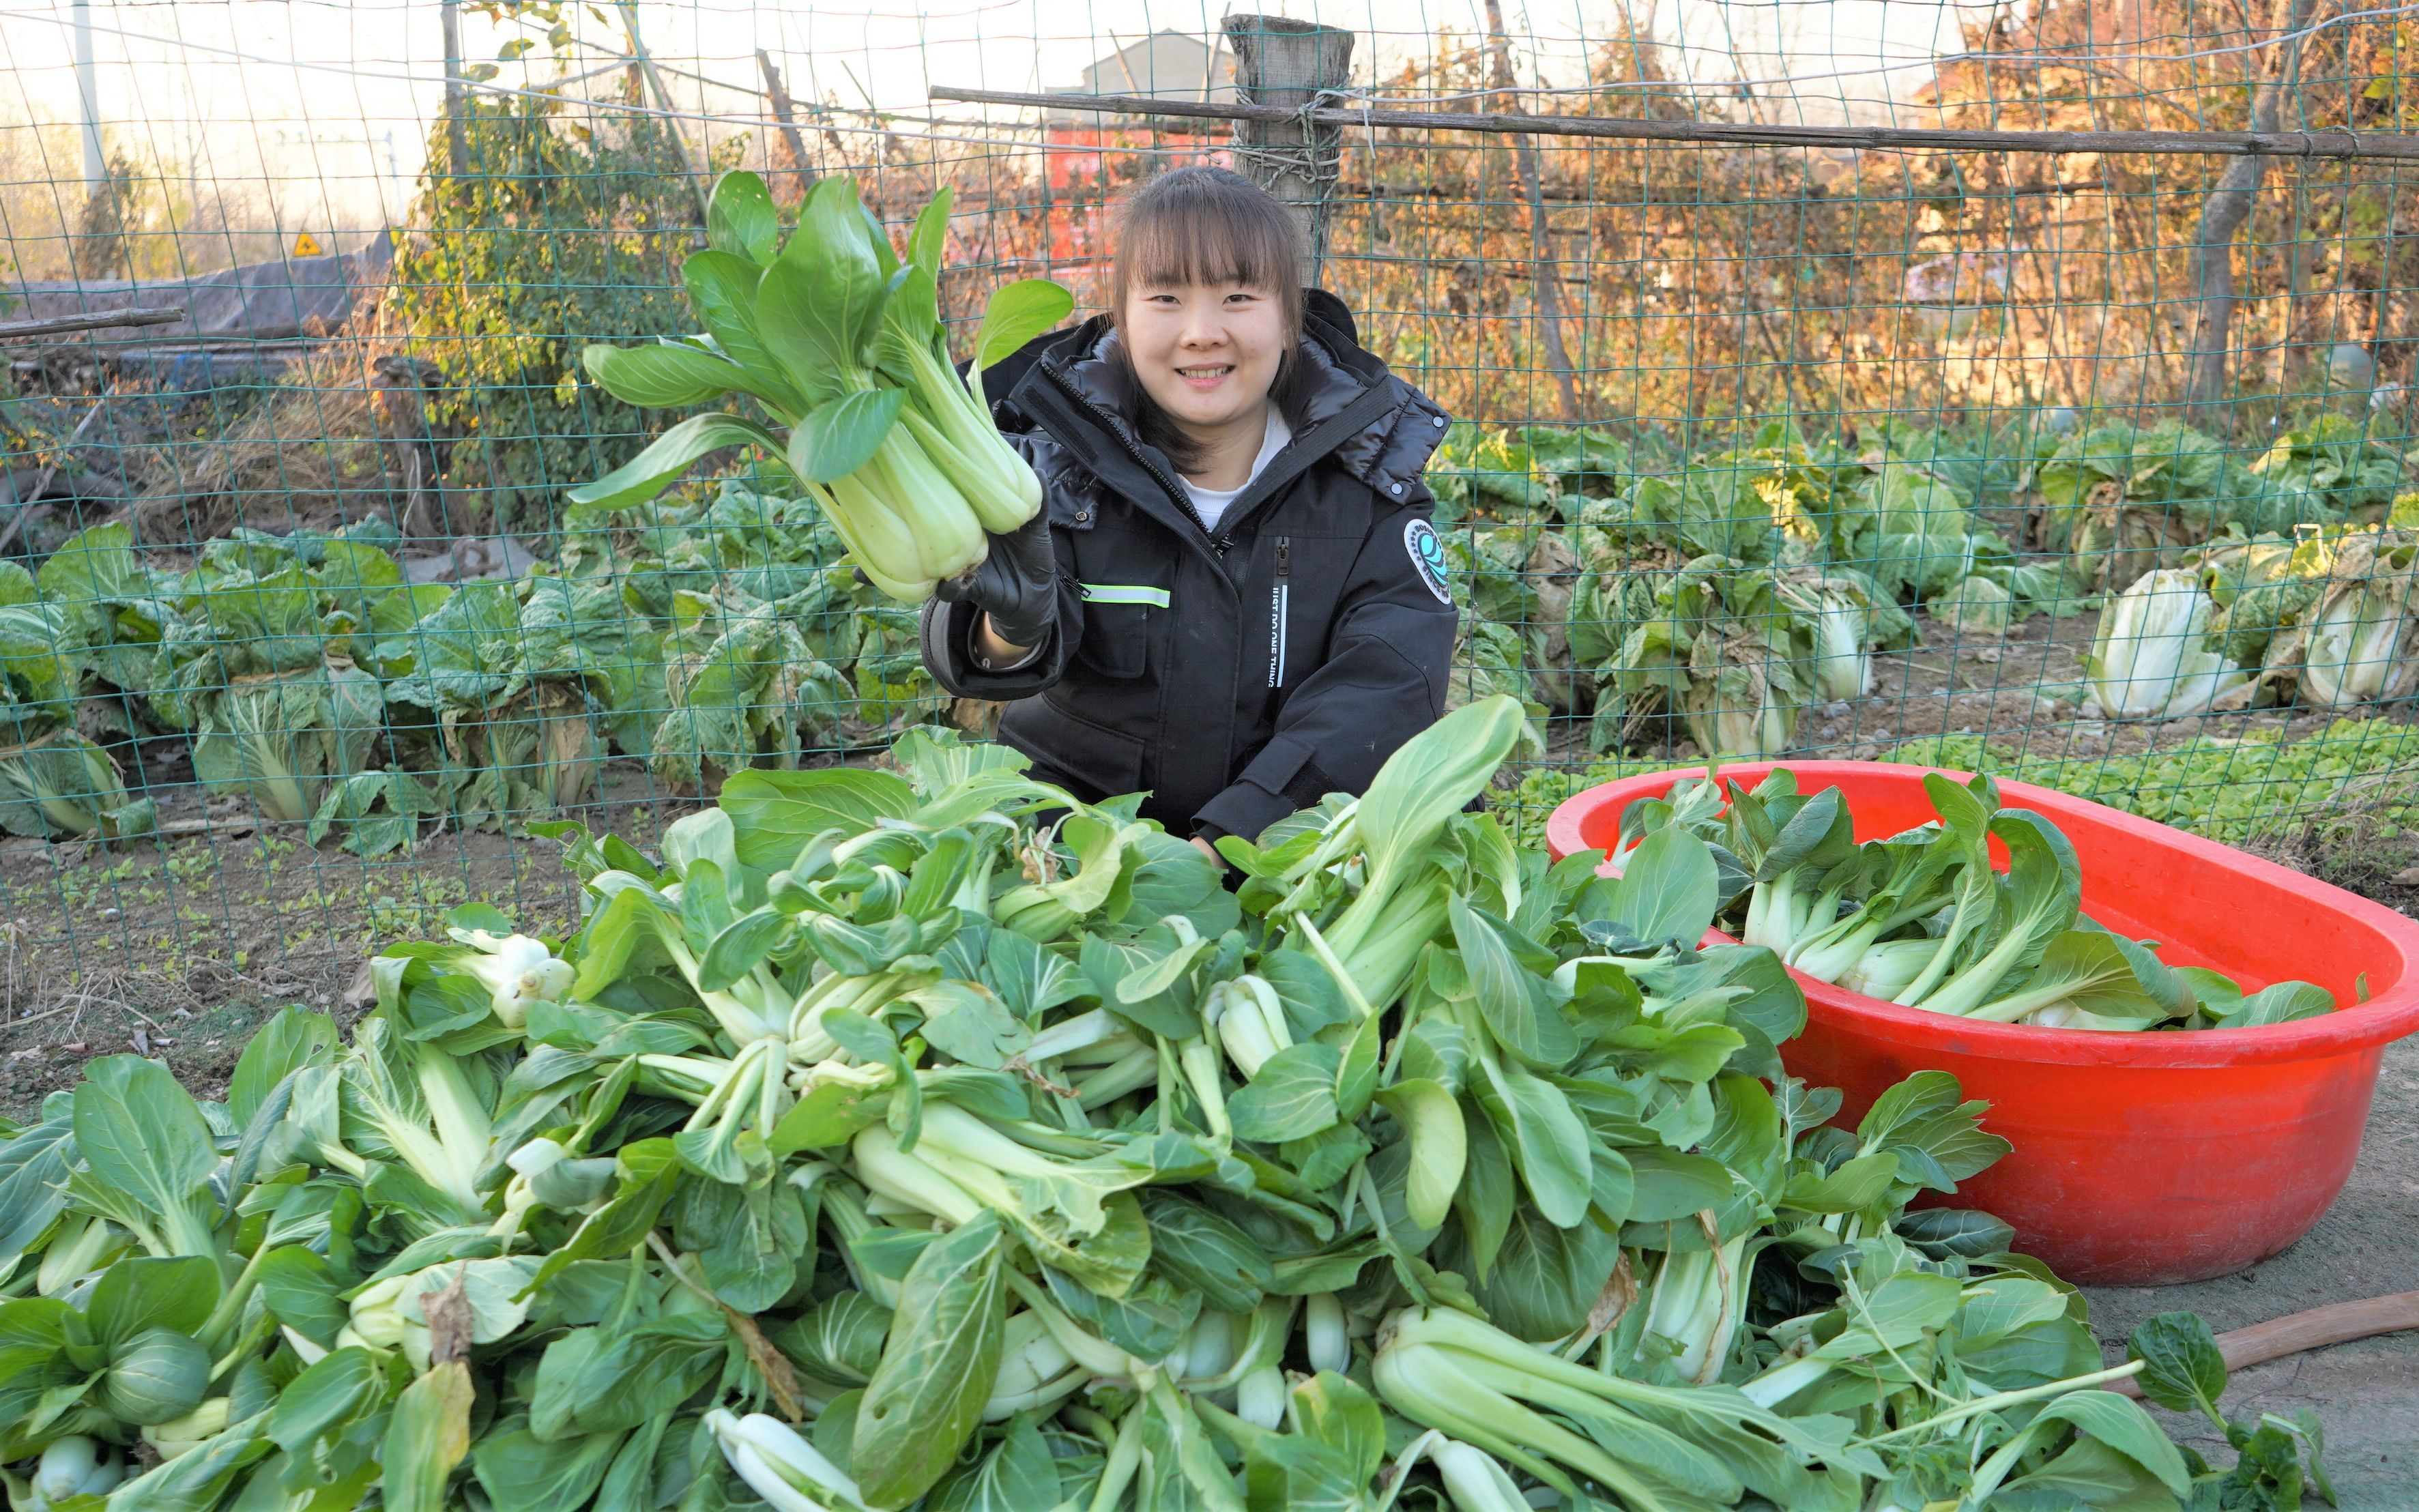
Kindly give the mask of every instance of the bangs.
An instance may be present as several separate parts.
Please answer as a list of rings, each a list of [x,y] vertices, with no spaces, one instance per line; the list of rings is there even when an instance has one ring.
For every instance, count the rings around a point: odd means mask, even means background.
[[[1251,199],[1225,193],[1180,193],[1136,196],[1119,222],[1116,258],[1124,288],[1240,285],[1273,294],[1282,293],[1292,281],[1296,260],[1291,222],[1255,186],[1245,185]]]
[[[1263,189],[1230,170],[1194,164],[1170,171],[1135,188],[1118,204],[1111,283],[1111,311],[1122,311],[1131,291],[1142,287],[1216,286],[1233,284],[1276,295],[1284,305],[1288,331],[1297,334],[1302,327],[1295,221],[1283,204]]]

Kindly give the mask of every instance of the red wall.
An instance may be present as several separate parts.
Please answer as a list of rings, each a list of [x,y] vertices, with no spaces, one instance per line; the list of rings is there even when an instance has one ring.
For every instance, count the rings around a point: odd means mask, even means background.
[[[1224,139],[1145,129],[1079,129],[1053,127],[1045,134],[1045,166],[1051,199],[1047,220],[1052,261],[1084,267],[1104,261],[1108,248],[1106,205],[1119,190],[1154,172],[1194,163],[1232,167],[1232,153]]]

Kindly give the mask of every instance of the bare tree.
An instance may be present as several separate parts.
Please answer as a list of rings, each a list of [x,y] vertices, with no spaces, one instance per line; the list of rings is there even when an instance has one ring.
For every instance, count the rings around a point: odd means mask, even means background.
[[[756,54],[770,103],[777,119],[799,196],[802,200],[811,190],[816,178],[815,169],[795,119],[793,100],[778,71],[766,50],[760,48]]]
[[[2269,161],[2262,155],[2230,157],[2204,203],[2193,247],[2193,285],[2198,304],[2185,388],[2185,401],[2205,424],[2219,419],[2227,393],[2232,319],[2238,300],[2233,269],[2233,242],[2253,210]],[[2273,0],[2275,42],[2265,74],[2253,92],[2251,131],[2269,132],[2279,131],[2288,95],[2298,100],[2300,42],[2317,0]]]
[[[1515,135],[1511,140],[1530,212],[1533,298],[1546,356],[1557,378],[1564,420],[1579,419],[1579,407],[1572,365],[1563,340],[1560,271],[1550,242],[1537,152],[1530,136]],[[1485,0],[1492,41],[1494,84],[1503,93],[1505,110],[1519,111],[1508,39],[1504,28],[1500,0]]]

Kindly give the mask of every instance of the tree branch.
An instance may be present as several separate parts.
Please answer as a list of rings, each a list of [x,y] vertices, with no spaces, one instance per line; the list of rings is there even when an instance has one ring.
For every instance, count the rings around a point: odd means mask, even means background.
[[[2233,270],[2233,241],[2252,213],[2267,168],[2265,157],[2248,156],[2230,160],[2205,201],[2193,246],[2192,277],[2198,306],[2185,386],[2185,401],[2205,424],[2220,419],[2228,392],[2233,316],[2238,301]],[[2251,130],[2255,132],[2276,132],[2288,93],[2299,98],[2300,32],[2303,31],[2316,0],[2276,0],[2273,32],[2283,39],[2253,97]]]
[[[1575,377],[1563,336],[1560,281],[1556,275],[1536,149],[1530,136],[1514,136],[1513,147],[1531,220],[1532,290],[1546,358],[1555,374],[1560,391],[1563,418],[1573,422],[1580,418]],[[1504,92],[1506,106],[1518,107],[1508,39],[1503,24],[1500,0],[1485,0],[1491,35],[1496,85]]]

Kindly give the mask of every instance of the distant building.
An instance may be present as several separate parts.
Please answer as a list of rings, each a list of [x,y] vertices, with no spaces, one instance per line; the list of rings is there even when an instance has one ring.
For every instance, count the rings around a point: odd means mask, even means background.
[[[1102,203],[1119,187],[1168,167],[1198,162],[1230,165],[1231,121],[1178,116],[1145,116],[1066,109],[1050,111],[1044,124],[1046,175],[1051,191],[1077,202],[1052,218],[1051,238],[1053,260],[1090,263],[1102,256]],[[1078,85],[1046,91],[1069,97],[1117,95],[1218,103],[1236,101],[1232,56],[1224,45],[1164,29],[1124,46],[1085,68]]]
[[[1079,84],[1046,91],[1056,96],[1119,95],[1208,102],[1234,102],[1233,60],[1223,42],[1212,44],[1188,34],[1163,29],[1104,56],[1085,69]],[[1054,116],[1054,125],[1072,121],[1072,113]]]

